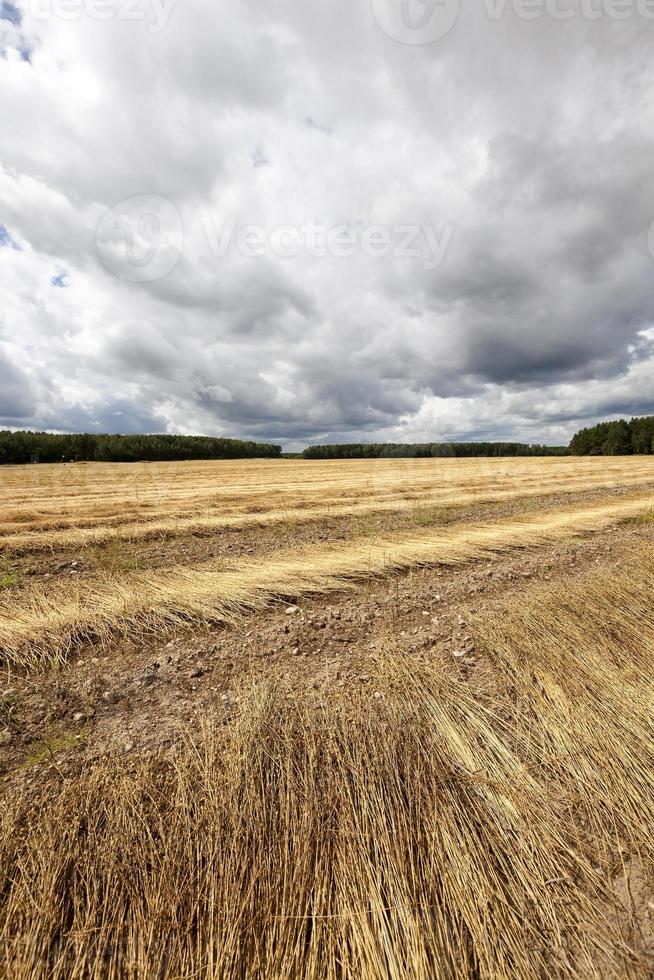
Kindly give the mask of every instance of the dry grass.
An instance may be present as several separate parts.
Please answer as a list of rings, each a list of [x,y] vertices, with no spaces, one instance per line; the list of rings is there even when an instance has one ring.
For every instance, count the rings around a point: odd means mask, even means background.
[[[143,464],[82,464],[71,466],[5,467],[0,472],[0,548],[23,552],[106,543],[114,539],[131,540],[194,533],[210,533],[220,529],[317,520],[330,517],[457,504],[471,505],[523,496],[634,486],[654,480],[654,461],[646,456],[614,459],[565,458],[436,460],[252,461]]]
[[[102,761],[75,780],[57,782],[39,799],[13,794],[0,813],[0,871],[4,883],[0,930],[4,975],[12,980],[82,978],[356,978],[449,977],[453,978],[640,977],[651,975],[638,915],[620,902],[609,872],[622,865],[624,878],[638,861],[651,876],[654,809],[654,753],[649,709],[654,695],[654,558],[650,552],[636,555],[637,569],[608,580],[601,572],[554,589],[537,587],[528,606],[506,605],[476,629],[489,657],[486,680],[473,688],[444,666],[395,661],[392,650],[372,665],[380,698],[342,692],[326,703],[313,696],[289,702],[282,678],[245,689],[230,721],[183,742],[166,758]]]
[[[513,548],[534,545],[579,533],[599,530],[617,522],[652,510],[652,495],[542,513],[534,517],[479,525],[465,524],[441,530],[374,538],[275,553],[265,558],[226,567],[225,562],[194,568],[180,567],[169,570],[108,575],[47,587],[37,586],[0,596],[0,653],[9,664],[32,668],[63,658],[74,643],[87,638],[103,638],[118,630],[133,632],[153,631],[182,622],[229,622],[245,612],[264,608],[276,599],[336,590],[372,575],[422,564],[453,564],[487,556]]]
[[[654,934],[644,912],[654,895],[654,610],[654,553],[641,547],[630,566],[609,578],[600,570],[557,585],[531,587],[529,600],[508,601],[475,623],[477,662],[467,682],[453,663],[400,658],[392,645],[361,668],[374,677],[374,686],[316,692],[292,693],[282,673],[235,685],[230,705],[182,733],[173,749],[158,755],[101,756],[73,775],[35,764],[27,779],[14,776],[0,809],[0,976],[13,980],[147,980],[151,977],[316,980],[598,978],[644,978],[654,973]],[[141,540],[162,530],[170,534],[353,514],[413,508],[416,526],[389,534],[372,527],[366,535],[192,566],[68,576],[45,586],[2,566],[9,583],[0,592],[0,654],[8,668],[46,669],[62,661],[76,643],[189,623],[231,622],[280,600],[352,587],[373,576],[418,565],[461,563],[608,528],[620,522],[651,520],[654,496],[634,487],[654,481],[654,460],[535,459],[224,463],[9,468],[0,472],[0,543],[54,549],[91,540]],[[480,524],[460,509],[460,522],[433,528],[431,515],[444,505],[627,486],[631,493]],[[15,697],[0,700],[0,724],[13,732],[19,720]]]
[[[560,782],[577,786],[574,802],[583,823],[599,839],[612,843],[602,861],[616,860],[619,842],[625,843],[651,866],[654,855],[654,720],[654,615],[652,611],[652,586],[654,582],[654,555],[650,549],[635,552],[633,566],[610,578],[599,572],[534,594],[530,601],[487,617],[478,629],[479,639],[511,695],[525,706],[515,735],[519,742],[529,746],[533,766],[546,776],[549,784]],[[607,806],[607,785],[618,787],[617,805]]]

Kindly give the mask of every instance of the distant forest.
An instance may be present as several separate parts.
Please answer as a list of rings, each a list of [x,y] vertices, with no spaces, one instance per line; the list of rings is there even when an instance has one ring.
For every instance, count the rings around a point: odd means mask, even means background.
[[[111,462],[160,461],[204,459],[281,458],[282,450],[280,445],[214,437],[171,435],[125,435],[59,434],[19,431],[0,431],[0,464],[39,462],[107,461]],[[579,431],[572,439],[569,448],[511,442],[456,442],[409,444],[395,443],[318,445],[306,448],[300,456],[305,459],[407,458],[517,457],[581,455],[622,455],[654,453],[654,416],[602,423]]]
[[[654,416],[632,418],[629,422],[622,420],[603,423],[580,430],[573,438],[570,445],[571,452],[576,455],[615,455],[648,454],[654,453]]]
[[[40,462],[83,461],[127,462],[142,461],[166,461],[200,459],[233,459],[240,458],[281,457],[281,446],[270,444],[201,436],[163,435],[123,435],[55,434],[41,432],[9,431],[0,431],[0,464]]]
[[[492,457],[521,456],[557,456],[568,455],[570,451],[567,447],[553,447],[538,445],[530,445],[513,442],[482,442],[460,443],[400,444],[394,443],[372,444],[345,444],[313,446],[305,449],[302,455],[306,459],[387,458],[407,457],[411,458],[432,457],[450,457],[454,458],[483,456]]]

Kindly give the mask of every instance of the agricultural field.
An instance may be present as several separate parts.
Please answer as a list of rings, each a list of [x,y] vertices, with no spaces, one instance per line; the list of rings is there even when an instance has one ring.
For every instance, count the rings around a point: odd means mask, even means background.
[[[654,969],[654,456],[481,459],[309,460],[10,466],[0,468],[0,876],[0,976],[15,980],[79,978],[433,978],[650,977]]]

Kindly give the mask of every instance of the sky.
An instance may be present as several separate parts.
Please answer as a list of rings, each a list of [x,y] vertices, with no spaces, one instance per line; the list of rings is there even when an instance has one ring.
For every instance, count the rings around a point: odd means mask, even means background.
[[[219,0],[0,0],[0,427],[61,431],[204,433],[278,442],[291,451],[318,442],[514,439],[563,445],[579,427],[606,419],[654,412],[654,0]]]

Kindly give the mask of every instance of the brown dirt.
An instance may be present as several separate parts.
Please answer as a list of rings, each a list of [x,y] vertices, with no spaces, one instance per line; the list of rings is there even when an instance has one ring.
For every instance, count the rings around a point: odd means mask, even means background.
[[[249,558],[266,555],[286,545],[297,547],[369,537],[419,528],[443,527],[455,522],[462,525],[534,514],[546,508],[550,510],[599,501],[652,490],[652,483],[632,487],[549,494],[537,497],[528,496],[476,505],[425,505],[416,509],[366,513],[310,521],[226,529],[202,533],[160,536],[153,539],[119,540],[73,548],[57,548],[55,555],[48,549],[26,554],[5,553],[2,557],[2,574],[15,575],[17,587],[108,572],[113,574],[141,569],[161,569],[173,567],[192,567],[206,562],[224,559],[230,562],[241,557]]]
[[[593,565],[616,567],[628,560],[636,542],[654,539],[653,524],[628,525],[541,548],[531,548],[464,566],[421,569],[366,583],[356,591],[303,601],[288,615],[287,605],[244,619],[240,626],[179,629],[158,637],[120,638],[107,645],[83,645],[66,666],[27,677],[8,672],[0,681],[0,730],[7,726],[12,740],[0,750],[0,777],[7,783],[34,783],[50,773],[73,776],[80,766],[112,752],[141,752],[172,745],[181,725],[196,725],[205,714],[227,715],[245,679],[279,671],[298,698],[309,686],[327,698],[334,687],[350,687],[374,697],[374,653],[389,647],[425,660],[439,657],[470,684],[482,684],[491,667],[474,648],[474,616],[510,595],[519,596],[532,582],[577,574]]]
[[[84,644],[65,666],[29,676],[6,673],[0,680],[0,730],[10,732],[10,743],[0,747],[0,780],[6,789],[21,787],[36,796],[54,783],[74,780],[80,772],[107,756],[118,756],[129,769],[143,753],[174,751],[181,731],[198,729],[204,717],[227,719],[250,678],[281,677],[290,699],[325,698],[344,689],[358,702],[376,698],[376,655],[388,649],[426,661],[437,659],[477,691],[492,685],[495,667],[475,644],[475,618],[506,601],[528,593],[534,583],[578,576],[593,567],[610,571],[630,563],[636,546],[654,543],[654,522],[627,523],[609,530],[454,567],[419,568],[383,579],[373,579],[351,592],[310,599],[247,617],[238,626],[177,629],[162,636],[117,639],[108,644]],[[611,868],[600,868],[616,897],[606,908],[606,917],[618,923],[627,941],[650,963],[654,954],[654,896],[650,869],[641,868],[638,857],[617,852]],[[279,547],[280,528],[258,529],[184,540],[190,562],[233,546],[232,556]],[[527,513],[543,506],[543,500],[518,500],[456,514],[456,520],[476,520]],[[352,524],[342,520],[302,526],[304,543],[352,536]],[[398,529],[397,516],[376,515],[369,521],[371,534],[389,526]],[[547,500],[548,507],[571,503],[568,493]],[[578,494],[574,499],[593,500],[596,494]],[[36,556],[47,567],[47,556]]]

